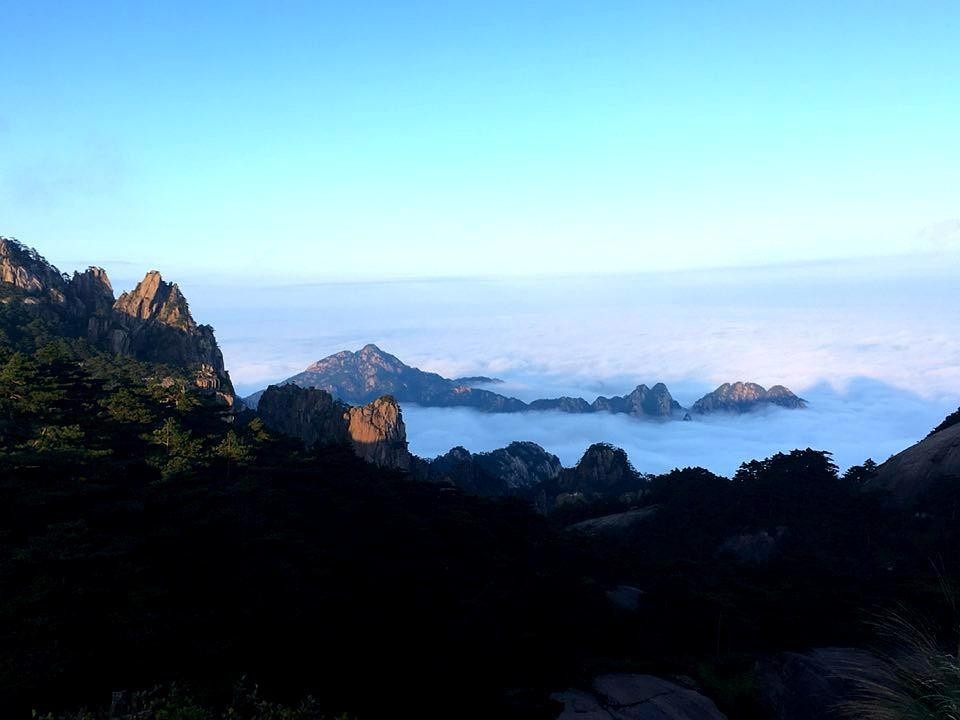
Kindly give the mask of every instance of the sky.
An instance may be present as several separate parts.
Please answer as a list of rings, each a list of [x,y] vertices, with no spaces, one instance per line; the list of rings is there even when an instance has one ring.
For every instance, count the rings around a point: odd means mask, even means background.
[[[64,269],[91,264],[162,268],[166,274],[228,282],[672,271],[946,252],[960,250],[960,52],[960,4],[950,1],[789,2],[448,2],[16,2],[0,0],[0,94],[0,232],[35,246]]]

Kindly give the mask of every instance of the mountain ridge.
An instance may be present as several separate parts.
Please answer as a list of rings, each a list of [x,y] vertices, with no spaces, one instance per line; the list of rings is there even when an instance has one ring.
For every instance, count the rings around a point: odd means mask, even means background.
[[[600,396],[590,402],[581,397],[542,398],[527,402],[473,386],[478,381],[492,384],[496,379],[483,377],[451,379],[407,365],[375,344],[369,343],[357,351],[344,350],[312,363],[303,371],[279,383],[319,388],[348,403],[365,404],[379,396],[389,394],[402,403],[409,402],[428,407],[468,407],[488,413],[510,413],[530,411],[555,411],[574,414],[604,412],[665,420],[670,419],[690,420],[692,415],[713,412],[748,412],[765,405],[775,405],[790,409],[802,409],[807,403],[782,385],[775,385],[768,390],[754,383],[725,383],[695,402],[688,410],[675,400],[664,383],[658,382],[651,387],[641,383],[624,396]],[[255,409],[263,391],[257,391],[242,400],[247,406]]]
[[[127,291],[115,299],[113,287],[104,269],[92,266],[71,276],[61,272],[35,250],[12,238],[0,236],[0,285],[5,286],[0,302],[20,302],[26,307],[58,317],[75,336],[84,338],[97,349],[147,362],[162,363],[188,369],[193,373],[197,387],[213,396],[226,408],[233,408],[236,396],[212,327],[195,323],[186,300],[177,284],[165,282],[158,271],[150,270],[133,290]]]

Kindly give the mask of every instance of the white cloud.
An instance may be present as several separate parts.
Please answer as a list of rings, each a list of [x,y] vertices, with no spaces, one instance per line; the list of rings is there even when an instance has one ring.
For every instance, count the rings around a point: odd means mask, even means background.
[[[832,449],[846,465],[872,455],[877,460],[917,440],[960,402],[960,314],[954,312],[960,265],[946,256],[929,266],[920,259],[689,274],[525,280],[321,284],[288,288],[245,285],[242,292],[225,292],[218,286],[186,288],[197,319],[214,324],[234,381],[244,394],[299,372],[309,363],[337,351],[373,342],[410,364],[448,376],[480,374],[498,376],[508,381],[497,390],[528,400],[565,394],[592,397],[627,392],[639,383],[666,382],[677,399],[686,406],[721,382],[739,380],[784,384],[816,402],[808,412],[658,427],[607,416],[476,416],[470,412],[408,410],[413,448],[430,455],[458,444],[482,450],[516,439],[534,439],[571,462],[590,441],[605,440],[626,446],[638,467],[647,471],[697,462],[728,473],[741,460],[800,445]]]

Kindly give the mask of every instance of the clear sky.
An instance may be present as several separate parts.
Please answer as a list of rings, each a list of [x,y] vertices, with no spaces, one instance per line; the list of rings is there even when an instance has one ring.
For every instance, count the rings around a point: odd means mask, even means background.
[[[0,234],[17,236],[63,266],[128,262],[172,271],[268,277],[414,276],[668,269],[786,262],[931,250],[960,243],[960,4],[953,0],[758,2],[421,1],[417,2],[57,2],[0,0]]]

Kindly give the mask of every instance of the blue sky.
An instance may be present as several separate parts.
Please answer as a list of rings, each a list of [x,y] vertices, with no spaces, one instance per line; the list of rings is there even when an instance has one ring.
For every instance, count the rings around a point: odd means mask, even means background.
[[[34,245],[66,269],[83,264],[155,266],[171,273],[288,278],[428,276],[633,271],[779,263],[949,249],[960,243],[960,4],[953,2],[503,2],[199,3],[0,1],[4,55],[0,68],[0,231]]]

